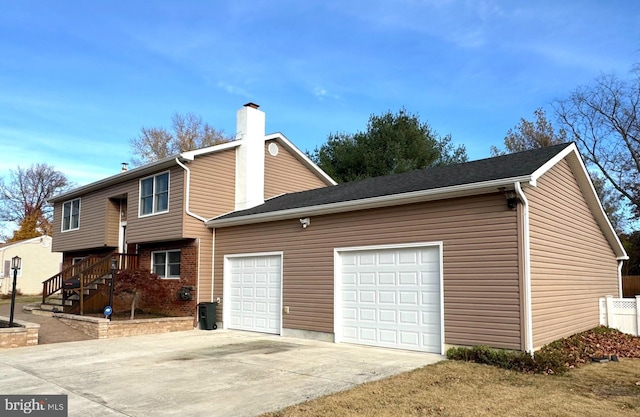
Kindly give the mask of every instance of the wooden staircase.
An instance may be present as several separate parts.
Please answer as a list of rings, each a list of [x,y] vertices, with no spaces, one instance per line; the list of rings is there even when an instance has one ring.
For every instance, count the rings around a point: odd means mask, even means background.
[[[86,257],[81,261],[67,268],[43,282],[43,295],[41,307],[42,310],[56,311],[74,314],[96,313],[102,311],[109,301],[109,285],[115,272],[123,270],[133,270],[138,268],[138,255],[123,254],[115,252],[103,257],[93,256]],[[75,280],[77,288],[64,289],[64,283]]]

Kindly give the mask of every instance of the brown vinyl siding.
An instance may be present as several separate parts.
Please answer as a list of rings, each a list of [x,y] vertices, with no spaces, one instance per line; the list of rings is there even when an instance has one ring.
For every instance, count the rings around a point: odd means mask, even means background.
[[[105,201],[106,206],[105,210],[106,224],[106,241],[110,243],[114,243],[115,241],[115,246],[118,246],[119,242],[120,226],[120,205],[118,200],[110,198]]]
[[[190,194],[189,211],[207,219],[235,210],[235,181],[236,159],[236,148],[228,150],[196,157],[194,161],[186,164],[191,173],[190,180]],[[198,220],[186,215],[185,220],[185,235],[189,236],[191,228],[196,224],[198,228],[203,224]]]
[[[169,171],[169,212],[140,217],[139,214],[139,182],[140,178],[133,181],[134,191],[129,194],[128,203],[127,238],[128,242],[148,242],[163,241],[179,239],[183,237],[182,231],[184,207],[184,172],[182,168],[178,166],[174,166]],[[167,171],[163,170],[153,174],[157,174]]]
[[[198,156],[191,162],[186,165],[190,171],[190,183],[189,210],[196,215],[208,219],[233,210],[235,206],[235,192],[236,148],[220,152]],[[185,213],[183,217],[184,225],[184,237],[199,239],[199,260],[198,269],[199,281],[197,295],[197,302],[212,301],[213,284],[212,279],[212,255],[213,249],[212,230],[205,226],[204,222]]]
[[[301,228],[298,217],[276,222],[216,229],[215,276],[214,297],[222,297],[224,255],[262,252],[283,251],[283,305],[290,307],[290,313],[283,315],[283,327],[289,328],[333,333],[333,317],[334,249],[348,247],[442,241],[444,254],[445,343],[464,345],[483,344],[516,349],[521,348],[517,235],[516,212],[508,209],[503,194],[487,195],[311,217],[311,225],[306,229]]]
[[[275,140],[265,142],[265,173],[264,198],[268,199],[284,193],[302,191],[331,185],[319,176],[315,174],[282,145]],[[268,147],[270,143],[275,143],[278,147],[278,155],[272,156],[269,152]]]
[[[563,159],[537,181],[537,187],[526,190],[530,206],[531,280],[532,306],[533,346],[537,348],[559,338],[592,328],[599,324],[598,309],[598,298],[607,295],[616,295],[618,291],[616,257],[596,222],[586,202],[568,163]]]
[[[176,166],[170,169],[169,196],[169,212],[150,216],[140,217],[138,212],[139,202],[139,178],[132,180],[81,196],[79,230],[61,232],[61,219],[63,200],[54,204],[54,212],[53,251],[62,252],[109,247],[117,248],[119,232],[119,206],[117,202],[109,200],[123,197],[128,199],[127,212],[127,242],[134,243],[182,239],[182,228],[184,177],[182,168]]]
[[[61,225],[62,207],[65,201],[54,203],[53,236],[52,251],[63,252],[95,248],[112,247],[118,247],[119,220],[115,219],[113,209],[109,199],[128,194],[130,199],[133,194],[137,195],[137,181],[136,189],[132,183],[128,182],[87,194],[80,197],[80,207],[79,230],[61,232]],[[114,213],[118,214],[117,208]]]

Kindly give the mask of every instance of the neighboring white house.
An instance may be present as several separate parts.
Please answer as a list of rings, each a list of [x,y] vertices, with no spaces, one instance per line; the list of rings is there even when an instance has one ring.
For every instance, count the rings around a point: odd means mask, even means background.
[[[21,264],[21,268],[18,272],[16,289],[23,294],[40,294],[42,291],[42,282],[59,272],[62,260],[62,253],[52,252],[51,247],[52,238],[48,235],[34,238],[0,245],[0,294],[6,294],[11,293],[13,277],[13,271],[11,268],[11,261],[13,257],[18,256],[22,259]]]

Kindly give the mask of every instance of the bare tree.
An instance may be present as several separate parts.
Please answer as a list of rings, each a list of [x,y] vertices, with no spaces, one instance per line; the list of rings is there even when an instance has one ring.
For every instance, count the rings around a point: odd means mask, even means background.
[[[563,128],[556,132],[551,124],[547,119],[545,111],[541,108],[537,108],[534,112],[536,119],[534,123],[521,117],[519,124],[508,131],[504,141],[505,150],[501,150],[494,146],[491,146],[491,152],[492,156],[496,156],[549,146],[566,142],[566,132]]]
[[[504,141],[505,150],[501,150],[494,146],[491,147],[491,155],[496,156],[560,144],[567,142],[567,135],[564,129],[555,130],[552,123],[548,121],[546,114],[541,107],[533,111],[536,118],[535,123],[521,118],[518,125],[508,131]],[[608,184],[604,177],[594,170],[590,170],[589,174],[595,189],[606,213],[615,229],[620,232],[624,227],[626,219],[621,209],[621,195]]]
[[[47,199],[61,192],[68,190],[72,185],[63,173],[58,171],[53,167],[43,163],[39,163],[26,168],[18,166],[16,170],[11,170],[8,179],[2,178],[0,182],[0,221],[17,224],[21,227],[14,233],[14,240],[42,235],[51,234],[52,213],[53,209],[52,205],[47,203]]]
[[[205,122],[197,115],[190,113],[184,115],[175,113],[172,118],[171,130],[154,127],[149,128],[143,127],[138,137],[130,140],[130,144],[134,155],[132,162],[135,166],[163,159],[187,151],[206,147],[231,141],[231,137],[225,136],[223,131],[215,129]]]
[[[635,66],[630,79],[621,79],[614,75],[601,75],[590,85],[577,88],[567,99],[555,101],[554,106],[558,118],[569,133],[571,138],[576,141],[585,159],[599,170],[608,183],[630,202],[636,218],[640,218],[640,114],[640,67]]]

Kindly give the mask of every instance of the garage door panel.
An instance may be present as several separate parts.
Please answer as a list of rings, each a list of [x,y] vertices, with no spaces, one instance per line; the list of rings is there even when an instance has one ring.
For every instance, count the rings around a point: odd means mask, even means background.
[[[231,277],[229,294],[230,298],[230,310],[229,327],[236,329],[279,334],[281,326],[281,267],[280,255],[235,257],[230,259]]]
[[[378,273],[378,285],[385,286],[383,285],[388,285],[395,286],[396,284],[396,274],[392,272],[382,272]]]
[[[410,305],[417,306],[418,304],[418,294],[415,292],[400,291],[399,294],[399,305],[405,306],[406,305]]]
[[[414,251],[408,252],[404,251],[406,252],[400,252],[398,258],[398,264],[402,266],[403,265],[409,264],[411,265],[415,265],[419,263],[419,253],[418,251]]]
[[[378,339],[377,336],[377,329],[369,327],[361,327],[363,326],[359,327],[359,335],[361,340],[370,342],[374,342]]]
[[[379,332],[378,340],[383,343],[387,343],[396,344],[398,341],[398,332],[395,330],[387,330],[381,329]]]
[[[399,332],[400,338],[400,343],[406,345],[414,346],[415,347],[419,347],[420,343],[420,333],[417,331],[401,331]]]
[[[359,275],[358,283],[361,285],[375,285],[376,281],[376,277],[375,273],[369,272],[371,273],[363,273]]]
[[[397,303],[397,295],[396,291],[392,291],[380,290],[378,292],[378,303],[381,304],[389,304],[396,305]]]
[[[381,323],[389,323],[394,324],[398,322],[398,316],[397,311],[393,310],[388,310],[380,309],[378,312],[378,321]],[[375,312],[376,311],[372,310],[372,316],[375,317]]]
[[[420,323],[419,316],[420,318],[420,313],[417,311],[400,311],[399,314],[399,319],[397,322],[400,324],[419,325]]]
[[[372,290],[363,290],[358,292],[358,299],[360,303],[375,303],[376,301],[376,292]]]
[[[339,252],[341,304],[339,308],[342,314],[341,319],[342,341],[370,345],[441,353],[441,343],[440,248],[436,246],[429,247],[410,247],[404,248]]]
[[[417,286],[418,284],[418,273],[414,271],[410,272],[401,272],[398,274],[399,276],[398,284],[402,286]]]
[[[356,283],[357,275],[352,273],[351,274],[347,273],[346,273],[342,275],[343,283],[348,284],[354,284]]]
[[[357,318],[357,309],[355,308],[343,308],[342,311],[342,316],[345,321],[348,320],[356,320]]]

